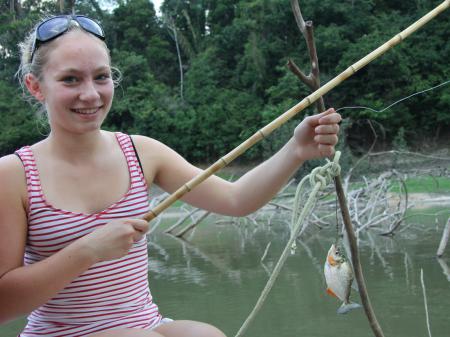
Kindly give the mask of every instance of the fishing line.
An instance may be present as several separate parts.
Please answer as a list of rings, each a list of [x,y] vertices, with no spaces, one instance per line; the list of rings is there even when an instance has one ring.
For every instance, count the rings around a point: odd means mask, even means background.
[[[373,112],[380,113],[381,113],[398,104],[401,102],[411,98],[417,95],[425,93],[429,91],[434,90],[438,88],[446,85],[450,83],[450,80],[448,80],[444,82],[430,88],[417,92],[405,97],[398,100],[384,108],[380,110],[377,110],[370,107],[362,106],[345,106],[337,109],[336,112],[347,109],[360,109],[369,110]]]
[[[377,110],[373,108],[364,106],[346,106],[336,109],[336,113],[342,110],[351,109],[358,109],[369,110],[377,113],[381,113],[400,103],[413,97],[436,89],[449,84],[450,80],[448,80],[434,86],[414,93],[400,99],[392,103],[383,109]],[[337,195],[335,201],[335,205],[336,235],[335,244],[337,244],[339,240],[340,232],[340,227],[338,215],[338,208]]]
[[[336,234],[335,243],[336,247],[339,241],[339,239],[340,233],[339,235],[340,230],[340,226],[338,216],[338,198],[336,193],[335,200],[335,212],[336,230]]]

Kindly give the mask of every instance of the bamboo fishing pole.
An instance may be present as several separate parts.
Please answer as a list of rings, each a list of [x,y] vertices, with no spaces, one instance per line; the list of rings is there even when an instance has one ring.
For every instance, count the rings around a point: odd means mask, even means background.
[[[250,137],[201,173],[186,183],[165,199],[159,204],[143,216],[146,221],[151,221],[172,204],[209,177],[227,165],[254,145],[266,137],[293,117],[351,76],[371,62],[401,42],[410,35],[419,29],[442,12],[450,7],[450,0],[446,0],[405,29],[355,63],[294,106],[255,133]]]

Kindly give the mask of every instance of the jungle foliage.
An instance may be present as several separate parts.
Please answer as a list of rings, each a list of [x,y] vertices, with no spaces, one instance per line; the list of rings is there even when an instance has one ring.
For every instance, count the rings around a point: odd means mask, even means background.
[[[150,0],[86,0],[72,1],[0,0],[0,110],[2,117],[0,128],[0,154],[4,155],[44,137],[47,131],[36,120],[33,108],[24,99],[15,74],[19,64],[17,44],[42,15],[75,11],[96,18],[105,28],[114,66],[121,70],[124,79],[116,90],[115,102],[106,123],[107,129],[147,135],[166,143],[194,162],[210,162],[225,154],[257,130],[309,94],[308,90],[286,67],[287,58],[291,58],[305,71],[309,71],[309,61],[305,42],[296,25],[288,0],[165,0],[158,15]],[[316,42],[320,65],[322,84],[332,78],[441,2],[437,0],[404,1],[400,0],[300,0],[303,17],[314,21]],[[327,106],[366,106],[379,110],[407,95],[436,85],[450,78],[449,14],[445,12],[412,36],[325,96]],[[417,96],[383,112],[367,110],[342,110],[349,123],[347,141],[363,144],[369,143],[367,119],[376,124],[386,146],[400,135],[406,146],[416,144],[425,139],[449,139],[450,121],[450,92],[447,86],[432,92]],[[261,159],[271,153],[290,135],[295,121],[279,129],[271,138],[247,153],[243,161]],[[311,107],[296,119],[313,112]]]

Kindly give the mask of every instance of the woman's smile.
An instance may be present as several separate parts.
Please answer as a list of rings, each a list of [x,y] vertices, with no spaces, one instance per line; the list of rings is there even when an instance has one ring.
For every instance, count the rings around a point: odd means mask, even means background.
[[[71,109],[72,111],[78,114],[87,115],[93,115],[97,113],[101,108],[102,107],[96,107],[92,108],[77,108]]]

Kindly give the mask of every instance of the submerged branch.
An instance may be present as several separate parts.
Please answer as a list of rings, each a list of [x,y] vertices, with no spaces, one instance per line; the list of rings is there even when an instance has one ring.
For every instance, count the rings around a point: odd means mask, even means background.
[[[429,337],[432,337],[431,332],[429,317],[427,303],[426,289],[425,287],[423,275],[423,270],[421,267],[420,279],[421,277],[421,282],[423,293],[424,302],[425,310],[426,321],[428,333]]]

